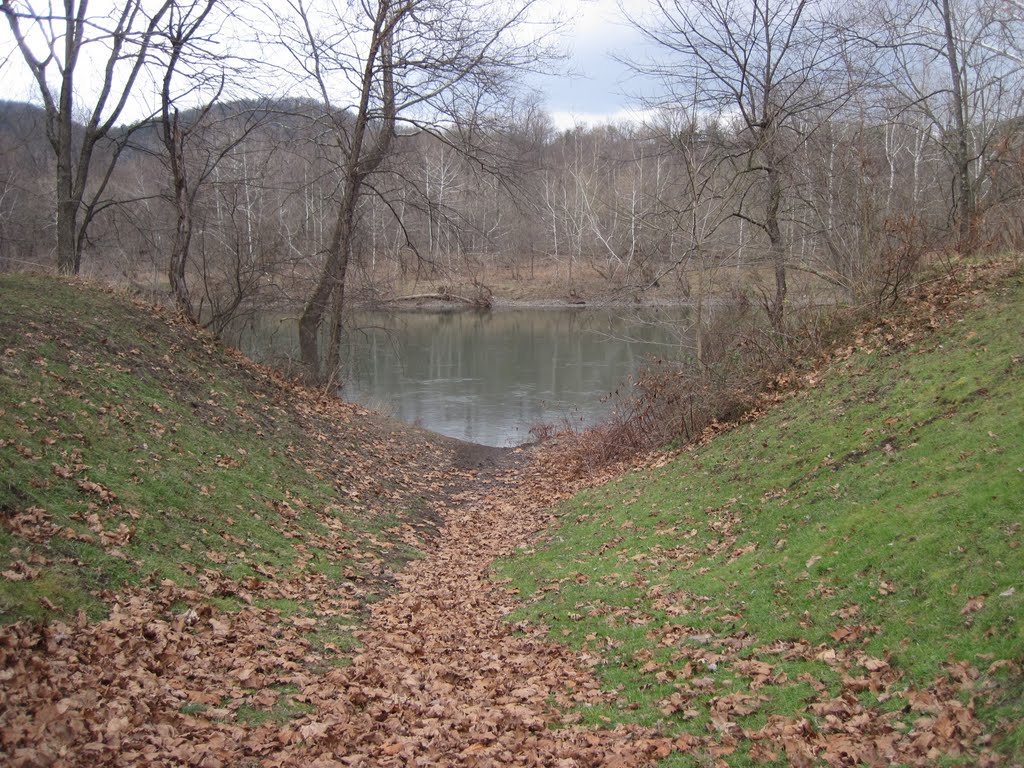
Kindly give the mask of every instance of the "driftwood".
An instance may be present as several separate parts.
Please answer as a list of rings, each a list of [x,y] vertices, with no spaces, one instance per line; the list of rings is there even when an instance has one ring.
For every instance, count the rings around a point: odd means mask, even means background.
[[[392,304],[400,302],[413,301],[428,300],[448,302],[459,302],[471,307],[482,309],[489,309],[493,305],[489,291],[486,295],[481,295],[476,298],[469,298],[455,294],[446,292],[438,292],[436,293],[427,293],[410,295],[391,298],[384,302]]]
[[[448,293],[424,293],[391,298],[387,300],[390,303],[406,301],[425,300],[452,301],[457,301],[472,305],[480,303],[472,299],[457,295]]]

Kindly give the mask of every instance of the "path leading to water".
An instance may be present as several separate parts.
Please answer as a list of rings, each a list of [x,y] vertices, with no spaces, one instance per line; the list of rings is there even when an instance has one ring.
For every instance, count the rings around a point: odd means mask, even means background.
[[[347,766],[534,766],[623,768],[651,764],[677,749],[715,754],[715,734],[669,738],[639,729],[591,730],[572,725],[571,707],[606,700],[588,667],[597,660],[548,642],[542,629],[508,623],[516,599],[490,577],[492,561],[530,542],[551,523],[549,505],[573,490],[573,483],[541,459],[438,476],[455,484],[441,511],[446,525],[427,556],[408,565],[397,577],[392,594],[374,605],[356,634],[362,646],[348,667],[332,666],[341,656],[317,650],[312,631],[322,621],[344,617],[353,621],[361,603],[345,595],[350,584],[309,571],[292,581],[262,581],[260,601],[233,582],[204,580],[206,596],[168,581],[115,596],[109,618],[95,623],[14,625],[0,639],[0,763],[21,768],[40,766],[149,766],[336,768]],[[759,731],[741,731],[744,738],[782,748],[793,765],[811,765],[818,757],[845,766],[853,754],[869,755],[862,763],[929,765],[933,746],[960,739],[969,749],[985,735],[957,686],[943,685],[900,695],[933,717],[920,717],[910,733],[900,729],[897,721],[859,709],[855,719],[845,715],[861,705],[846,692],[813,705],[833,719],[816,731],[802,719],[773,718]],[[273,594],[300,596],[314,606],[314,617],[259,606]],[[247,606],[234,612],[213,609],[207,601],[229,590]],[[897,685],[900,674],[881,662],[880,685]],[[803,644],[804,659],[837,652]],[[838,652],[863,659],[855,646]],[[851,676],[844,685],[870,685]],[[978,765],[999,763],[988,754]]]
[[[520,458],[509,467],[484,470],[453,497],[444,512],[446,527],[432,554],[401,571],[396,593],[374,606],[369,625],[357,634],[363,648],[350,667],[334,670],[306,691],[317,713],[291,726],[292,739],[266,760],[271,765],[311,765],[624,766],[639,765],[670,752],[673,743],[636,730],[598,732],[570,727],[550,729],[559,719],[558,706],[601,701],[605,696],[587,670],[589,658],[546,642],[538,630],[510,625],[505,617],[515,604],[505,589],[489,579],[491,562],[529,541],[550,519],[545,506],[565,493],[565,484]]]
[[[426,556],[405,566],[389,594],[356,624],[360,606],[352,584],[304,568],[295,578],[233,582],[206,572],[197,591],[168,581],[111,595],[110,616],[103,621],[12,625],[0,638],[0,757],[11,766],[156,765],[330,768],[344,766],[638,766],[670,753],[675,743],[640,730],[592,731],[566,723],[568,706],[600,702],[607,696],[587,670],[596,660],[547,642],[541,629],[512,626],[506,617],[514,607],[513,595],[489,578],[492,561],[527,543],[550,522],[550,505],[573,490],[573,482],[531,453],[506,453],[464,445],[455,450],[455,467],[423,477],[423,484],[449,484],[437,511],[445,525]],[[349,666],[336,666],[341,656],[317,638],[321,626],[350,623],[361,646]],[[275,600],[312,606],[312,616],[268,607]],[[237,611],[216,610],[208,602],[227,596],[241,604]]]

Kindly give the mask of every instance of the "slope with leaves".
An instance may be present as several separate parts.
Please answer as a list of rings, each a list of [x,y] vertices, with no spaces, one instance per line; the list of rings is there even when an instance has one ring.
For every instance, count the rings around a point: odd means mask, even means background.
[[[354,408],[286,387],[200,338],[187,338],[165,353],[170,326],[116,301],[61,284],[15,281],[5,331],[4,386],[18,394],[5,409],[4,590],[10,612],[45,611],[45,623],[22,621],[0,628],[0,755],[10,765],[242,765],[339,767],[349,765],[639,765],[673,750],[671,741],[640,727],[549,729],[561,719],[553,704],[605,701],[583,657],[506,624],[513,599],[488,579],[489,562],[524,542],[550,521],[546,507],[571,487],[555,462],[528,464],[520,451],[481,471],[462,468],[488,451],[426,440],[415,431],[395,431]],[[391,576],[386,570],[434,521],[445,523],[427,553]],[[34,307],[30,296],[45,284],[49,301],[75,312],[61,317]],[[51,572],[58,574],[72,594],[39,593]],[[390,594],[366,606],[369,586],[387,576]],[[388,509],[416,513],[382,519]],[[72,418],[76,432],[53,426]]]
[[[822,369],[807,375],[797,393],[751,422],[720,434],[706,444],[574,498],[560,507],[561,522],[531,549],[499,564],[499,573],[528,603],[515,617],[548,630],[548,635],[600,660],[596,671],[613,700],[580,709],[576,716],[591,724],[641,724],[676,738],[677,750],[664,765],[975,765],[1024,763],[1024,630],[1022,525],[1024,514],[1024,281],[1018,271],[994,290],[978,290],[965,270],[954,302],[946,296],[923,296],[905,323],[897,318],[863,334]]]
[[[215,733],[265,722],[280,723],[307,712],[289,676],[344,664],[356,645],[351,631],[365,619],[367,604],[391,587],[394,569],[409,560],[440,524],[432,505],[448,479],[459,476],[452,444],[338,401],[289,385],[194,330],[115,295],[54,279],[0,275],[0,623],[1,748],[28,765],[86,753],[97,761],[132,752],[125,739],[140,728],[161,729],[163,758],[173,755],[174,739],[201,743]],[[186,740],[189,728],[206,735]],[[201,729],[192,720],[206,712]]]

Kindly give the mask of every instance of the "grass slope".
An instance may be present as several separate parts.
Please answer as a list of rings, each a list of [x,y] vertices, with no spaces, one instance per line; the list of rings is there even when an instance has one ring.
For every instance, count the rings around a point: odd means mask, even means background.
[[[357,408],[293,388],[228,351],[207,336],[115,295],[54,279],[0,275],[0,524],[0,622],[72,617],[81,609],[94,619],[105,615],[112,595],[122,589],[168,582],[206,592],[211,602],[226,610],[253,602],[289,613],[311,613],[311,598],[297,590],[260,591],[259,586],[317,577],[334,584],[345,580],[356,603],[369,599],[392,565],[410,556],[430,523],[419,516],[450,457],[424,433],[388,423]]]
[[[580,494],[561,508],[562,525],[531,550],[499,564],[498,572],[529,602],[514,618],[548,625],[552,637],[591,653],[604,685],[619,692],[615,705],[584,710],[577,716],[592,723],[639,722],[679,736],[680,749],[666,765],[747,764],[973,764],[1024,761],[1024,691],[1020,666],[1024,656],[1024,346],[1024,282],[1018,274],[953,324],[904,348],[897,330],[859,341],[805,389],[767,414],[667,463]]]

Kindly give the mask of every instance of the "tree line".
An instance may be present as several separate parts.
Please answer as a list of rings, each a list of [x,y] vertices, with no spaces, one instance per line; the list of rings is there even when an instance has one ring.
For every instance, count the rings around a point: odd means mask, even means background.
[[[242,313],[273,305],[298,307],[302,362],[310,379],[325,380],[338,365],[343,317],[352,297],[379,298],[414,278],[472,280],[485,292],[488,274],[547,275],[571,294],[578,282],[595,280],[639,294],[671,282],[690,294],[699,309],[724,285],[752,286],[775,333],[785,337],[794,274],[820,298],[883,305],[907,286],[921,262],[948,253],[1019,247],[1024,166],[1022,6],[1017,0],[884,0],[866,5],[815,0],[654,0],[642,10],[621,9],[646,42],[627,62],[646,84],[645,121],[556,130],[538,95],[525,87],[529,73],[557,70],[559,19],[540,19],[537,0],[361,0],[351,3],[297,0],[264,5],[213,0],[121,0],[96,13],[82,0],[53,4],[2,0],[11,49],[0,53],[0,67],[28,71],[38,91],[35,106],[6,102],[0,114],[0,269],[37,266],[138,280],[158,270],[183,315],[220,331]]]

